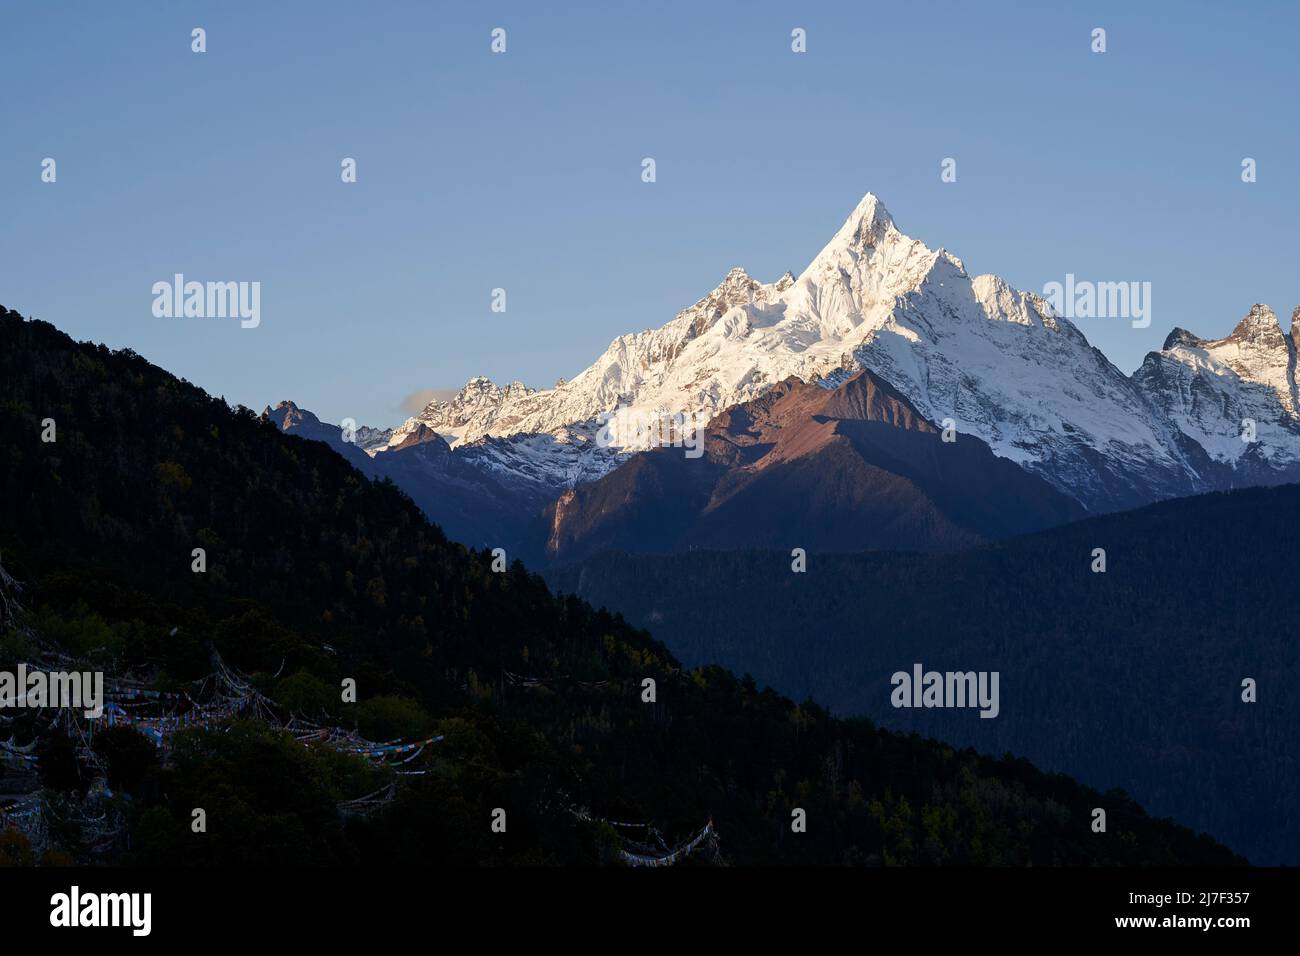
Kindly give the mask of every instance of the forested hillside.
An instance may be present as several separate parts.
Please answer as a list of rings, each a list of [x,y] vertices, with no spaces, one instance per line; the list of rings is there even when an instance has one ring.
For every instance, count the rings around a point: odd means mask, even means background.
[[[648,624],[687,664],[717,663],[797,695],[811,695],[837,714],[867,716],[890,728],[910,730],[995,753],[1010,751],[1099,787],[1122,785],[1150,809],[1207,830],[1257,862],[1300,862],[1300,815],[1293,796],[1300,790],[1300,644],[1295,637],[1297,556],[1300,552],[1300,485],[1209,494],[1085,521],[953,555],[873,554],[809,556],[806,573],[791,573],[791,556],[782,552],[695,552],[670,556],[602,554],[581,565],[546,572],[554,588],[621,611],[634,623]],[[970,710],[893,708],[890,676],[919,662],[936,670],[998,670],[1002,708],[996,719],[977,719]],[[1251,680],[1255,702],[1242,700]],[[1105,551],[1105,571],[1099,569],[1097,549]]]
[[[297,440],[127,352],[73,342],[53,327],[6,311],[0,319],[0,562],[19,584],[8,585],[0,668],[45,655],[175,699],[200,691],[217,666],[259,706],[218,723],[205,720],[169,735],[162,750],[127,725],[97,734],[88,749],[53,726],[14,714],[0,731],[21,754],[37,754],[48,846],[33,848],[15,823],[0,843],[0,859],[155,864],[560,864],[654,860],[698,833],[709,836],[679,863],[1046,864],[1241,862],[1213,840],[1148,816],[1121,792],[1102,794],[1016,759],[994,759],[799,705],[716,667],[686,672],[652,636],[575,598],[558,598],[520,565],[494,573],[491,556],[450,543],[397,488],[370,482],[323,444]],[[294,718],[354,732],[372,741],[432,740],[408,762],[374,761],[328,747],[304,746],[291,729]],[[90,790],[126,828],[98,843],[88,836]],[[359,797],[387,789],[390,796],[374,813],[340,813]],[[662,844],[607,821],[653,824]],[[1100,805],[1110,814],[1107,834],[1092,833],[1089,814]],[[795,807],[807,811],[807,833],[790,831]],[[343,702],[339,687],[354,678],[358,702]],[[206,810],[207,832],[190,827],[195,807]],[[642,702],[644,679],[656,680],[656,702]],[[491,829],[498,807],[508,815],[504,834]],[[106,768],[108,791],[97,785],[93,764]],[[0,791],[18,774],[5,762]],[[205,570],[196,573],[194,549],[204,549]]]

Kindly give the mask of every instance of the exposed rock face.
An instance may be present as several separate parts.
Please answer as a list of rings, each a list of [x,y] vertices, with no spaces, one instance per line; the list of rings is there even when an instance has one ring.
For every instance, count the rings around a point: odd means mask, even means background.
[[[1083,508],[1039,478],[997,456],[980,439],[960,434],[950,443],[899,392],[866,370],[832,390],[790,378],[751,402],[732,407],[715,418],[705,431],[703,456],[691,459],[682,449],[666,448],[640,453],[602,479],[565,492],[547,511],[545,553],[550,561],[578,560],[602,550],[667,551],[695,548],[803,548],[808,552],[848,552],[875,549],[922,551],[956,550],[987,540],[1056,525],[1083,515]]]

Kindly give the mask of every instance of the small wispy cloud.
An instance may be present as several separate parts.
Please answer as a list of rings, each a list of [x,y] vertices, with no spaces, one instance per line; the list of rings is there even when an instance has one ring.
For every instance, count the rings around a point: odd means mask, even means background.
[[[439,388],[437,389],[422,389],[411,393],[402,399],[400,403],[402,410],[410,414],[419,414],[430,402],[451,400],[460,390],[456,388]]]

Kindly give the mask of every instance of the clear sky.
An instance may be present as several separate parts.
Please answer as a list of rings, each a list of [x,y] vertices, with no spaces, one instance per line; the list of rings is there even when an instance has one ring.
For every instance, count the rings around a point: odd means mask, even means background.
[[[395,424],[413,392],[458,386],[475,373],[542,386],[585,368],[617,334],[658,326],[711,289],[734,264],[767,281],[809,262],[867,190],[879,194],[903,232],[960,255],[971,273],[992,272],[1035,292],[1071,272],[1081,279],[1152,282],[1152,326],[1134,330],[1126,320],[1077,320],[1088,337],[1127,373],[1178,324],[1202,335],[1225,335],[1256,300],[1271,303],[1285,324],[1300,297],[1296,226],[1300,221],[1300,154],[1295,43],[1300,21],[1296,3],[655,2],[651,3],[183,2],[58,3],[0,0],[0,303],[82,337],[133,350],[229,401],[256,407],[288,397],[330,419]],[[242,330],[235,320],[155,318],[151,285],[180,272],[188,279],[261,282],[261,326]],[[340,182],[342,158],[358,160],[358,183]],[[191,28],[206,28],[208,52],[191,53]],[[490,52],[492,28],[507,29],[507,53]],[[807,54],[791,53],[792,28],[807,30]],[[1107,29],[1107,53],[1090,51],[1092,28]],[[957,182],[940,182],[942,158],[957,159]],[[657,160],[657,183],[641,182],[642,157]],[[1258,182],[1241,182],[1242,158],[1257,160]],[[507,289],[507,312],[490,311],[494,287]],[[43,158],[57,160],[57,183],[41,182]]]

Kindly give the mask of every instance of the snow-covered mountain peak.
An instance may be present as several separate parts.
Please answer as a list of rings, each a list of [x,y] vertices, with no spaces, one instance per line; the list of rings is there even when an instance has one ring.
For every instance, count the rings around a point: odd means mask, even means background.
[[[860,201],[828,244],[827,249],[837,246],[845,247],[858,251],[874,247],[892,230],[897,231],[893,218],[878,197],[869,191]]]
[[[1167,338],[1161,351],[1150,353],[1133,377],[1143,390],[1182,431],[1198,443],[1214,460],[1231,464],[1255,462],[1276,468],[1300,462],[1300,400],[1296,380],[1295,316],[1290,337],[1284,334],[1275,312],[1265,304],[1254,304],[1229,335],[1217,340],[1205,339],[1177,328]],[[1245,429],[1252,429],[1256,437],[1244,441],[1242,437]]]
[[[681,344],[702,334],[714,325],[722,316],[735,307],[752,303],[765,303],[784,290],[795,280],[788,271],[777,283],[765,284],[754,279],[742,267],[733,267],[714,290],[678,314],[668,328],[677,327],[681,334]]]
[[[452,401],[435,402],[392,434],[397,443],[422,423],[458,447],[471,445],[502,468],[570,480],[597,476],[643,445],[605,448],[596,441],[603,415],[619,410],[648,417],[683,414],[706,420],[729,407],[755,398],[791,376],[832,386],[863,367],[878,373],[934,423],[947,419],[1092,508],[1127,507],[1203,486],[1207,435],[1225,431],[1202,416],[1198,427],[1175,407],[1185,401],[1151,397],[1150,390],[1188,384],[1176,368],[1205,368],[1255,383],[1293,410],[1295,350],[1268,308],[1258,305],[1226,340],[1208,343],[1184,331],[1173,334],[1147,376],[1126,377],[1041,296],[1016,289],[994,274],[971,277],[959,257],[903,234],[879,198],[868,192],[802,272],[764,284],[739,267],[731,269],[713,289],[659,328],[617,336],[590,367],[544,391],[473,378]],[[657,429],[644,429],[629,441],[654,441]],[[1222,461],[1228,454],[1218,447],[1210,456]]]
[[[1067,320],[1057,318],[1041,297],[1014,289],[995,275],[969,276],[960,258],[903,234],[882,202],[868,192],[797,278],[788,273],[773,283],[762,283],[740,268],[732,269],[714,289],[660,328],[618,336],[595,363],[565,383],[544,391],[502,389],[484,380],[474,379],[454,401],[430,405],[417,419],[458,445],[527,435],[548,437],[535,445],[562,455],[571,474],[573,451],[588,447],[601,415],[621,408],[648,415],[685,413],[708,419],[729,406],[753,399],[790,376],[830,383],[864,366],[880,373],[935,422],[950,416],[1005,455],[1027,465],[1071,455],[1081,472],[1089,454],[1112,452],[1119,458],[1143,458],[1169,468],[1179,459],[1174,429],[1150,417],[1126,378],[1100,356]],[[415,419],[395,431],[393,441],[401,440]],[[1073,489],[1084,500],[1099,489]],[[603,467],[618,461],[604,449]],[[1095,397],[1107,398],[1097,412]]]
[[[1219,340],[1199,340],[1195,346],[1230,368],[1244,379],[1270,385],[1284,395],[1290,391],[1287,371],[1293,360],[1293,345],[1282,330],[1276,315],[1269,306],[1256,303],[1227,337]]]
[[[1295,351],[1293,342],[1284,334],[1276,315],[1269,306],[1256,303],[1228,337],[1218,342],[1206,342],[1201,345],[1210,355],[1230,368],[1246,381],[1257,382],[1274,390],[1284,408],[1293,415],[1297,412],[1296,388],[1294,379]]]
[[[540,392],[517,380],[503,387],[485,376],[479,375],[470,378],[452,399],[431,401],[418,415],[411,418],[394,430],[389,441],[390,447],[401,445],[417,433],[422,426],[431,428],[449,440],[460,440],[466,431],[476,431],[485,423],[496,421],[503,406],[526,401]]]
[[[1248,342],[1257,343],[1270,347],[1284,347],[1284,336],[1278,318],[1272,309],[1267,304],[1255,303],[1224,341]]]
[[[437,450],[444,450],[448,448],[446,441],[432,428],[421,422],[417,421],[408,429],[405,425],[400,435],[395,431],[384,446],[376,449],[372,455],[380,453],[397,451],[419,445],[431,445]]]
[[[1168,335],[1162,347],[1163,352],[1180,346],[1196,348],[1200,346],[1204,340],[1187,330],[1176,326]]]
[[[910,242],[898,229],[890,213],[874,194],[868,192],[798,278],[802,280],[822,276],[841,270],[852,273],[860,268],[859,263],[868,264],[883,250],[901,241]]]

